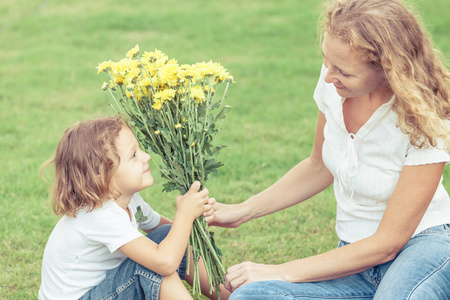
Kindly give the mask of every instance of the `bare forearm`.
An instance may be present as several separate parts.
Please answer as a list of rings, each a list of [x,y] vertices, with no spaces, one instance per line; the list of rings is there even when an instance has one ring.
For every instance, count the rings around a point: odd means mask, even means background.
[[[250,262],[245,262],[228,268],[226,278],[226,286],[231,292],[246,283],[264,280],[281,280],[289,282],[312,282],[335,279],[358,273],[376,265],[392,260],[403,244],[399,242],[393,243],[383,239],[383,235],[374,238],[374,236],[322,254],[284,263],[279,265],[269,265],[257,264]]]
[[[334,179],[326,167],[322,163],[318,163],[309,157],[298,164],[273,185],[260,193],[250,198],[240,205],[245,219],[244,222],[267,215],[299,203],[308,199],[323,190],[331,184]]]
[[[382,245],[375,237],[371,237],[330,251],[325,253],[285,263],[277,266],[279,274],[282,274],[282,279],[291,282],[312,282],[339,278],[355,274],[368,269],[372,267],[389,261],[393,259],[398,250],[396,246]]]
[[[190,233],[192,226],[192,219],[176,213],[173,224],[168,234],[160,244],[155,243],[146,237],[142,236],[120,247],[119,250],[121,251],[127,256],[138,263],[154,271],[163,276],[168,276],[176,272],[186,250]]]
[[[181,261],[186,250],[190,233],[192,226],[192,220],[178,213],[175,216],[171,229],[166,237],[160,244],[156,246],[155,252],[152,257],[148,257],[149,253],[136,253],[136,251],[140,251],[146,248],[144,245],[136,245],[132,247],[134,254],[132,257],[130,252],[125,254],[136,261],[162,275],[167,276],[175,272]],[[143,241],[147,243],[151,243],[148,239],[144,238]],[[163,222],[169,219],[165,218]]]
[[[173,248],[174,250],[177,249],[177,258],[178,256],[182,257],[186,249],[192,226],[192,220],[187,219],[181,214],[177,213],[174,218],[171,229],[168,234],[166,238],[160,243],[158,248],[162,249],[171,253],[176,251],[169,250]]]

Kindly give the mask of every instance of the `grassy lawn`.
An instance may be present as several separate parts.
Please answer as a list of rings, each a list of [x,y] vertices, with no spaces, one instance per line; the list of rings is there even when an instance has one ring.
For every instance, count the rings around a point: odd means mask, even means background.
[[[52,212],[46,184],[39,178],[39,166],[52,155],[63,132],[70,124],[83,119],[114,114],[108,104],[111,98],[100,89],[106,76],[96,74],[96,64],[105,60],[119,61],[137,43],[143,51],[158,49],[182,63],[192,63],[211,60],[221,62],[234,77],[237,83],[230,87],[226,102],[234,108],[227,116],[218,142],[227,146],[218,158],[225,164],[206,184],[215,198],[226,203],[239,203],[267,187],[310,153],[312,147],[317,109],[312,97],[321,64],[321,59],[316,41],[317,0],[243,1],[239,0],[219,1],[193,0],[189,1],[87,0],[0,0],[0,170],[0,299],[35,299],[40,285],[41,260],[47,238],[58,219]],[[328,189],[309,201],[286,210],[246,224],[235,230],[215,228],[217,242],[224,252],[225,267],[244,261],[279,263],[323,252],[335,247],[337,240],[334,234],[335,207],[332,190]],[[448,0],[414,0],[422,13],[437,46],[450,58]],[[151,166],[157,184],[141,193],[154,209],[170,218],[175,214],[175,193],[161,194],[162,181],[155,167]],[[450,191],[450,168],[446,166],[444,184]]]

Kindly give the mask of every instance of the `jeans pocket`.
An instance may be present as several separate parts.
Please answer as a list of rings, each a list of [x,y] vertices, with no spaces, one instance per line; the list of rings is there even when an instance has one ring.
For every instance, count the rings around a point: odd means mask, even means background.
[[[418,236],[423,235],[431,235],[435,234],[440,235],[450,236],[450,224],[441,224],[443,225],[439,225],[428,228],[424,230],[417,234]]]

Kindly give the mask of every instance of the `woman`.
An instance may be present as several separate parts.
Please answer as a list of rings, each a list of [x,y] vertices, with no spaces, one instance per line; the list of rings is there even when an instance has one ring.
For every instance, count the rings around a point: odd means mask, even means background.
[[[215,214],[209,220],[210,224],[225,227],[236,227],[247,221],[278,211],[308,199],[333,183],[337,205],[336,232],[341,241],[338,248],[322,254],[277,265],[265,265],[248,262],[229,267],[225,283],[233,293],[230,299],[348,299],[450,299],[450,199],[442,184],[444,165],[450,161],[449,116],[450,109],[449,90],[450,74],[438,56],[418,19],[398,0],[387,1],[371,0],[336,0],[329,4],[325,12],[322,49],[324,56],[322,71],[314,95],[319,111],[314,145],[311,156],[302,161],[271,187],[237,205],[214,204]]]

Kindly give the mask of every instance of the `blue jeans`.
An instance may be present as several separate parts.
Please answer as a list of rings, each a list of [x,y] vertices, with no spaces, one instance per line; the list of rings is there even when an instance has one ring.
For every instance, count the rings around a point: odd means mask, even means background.
[[[411,239],[392,261],[379,265],[357,274],[333,280],[309,283],[291,283],[283,281],[263,281],[246,284],[240,287],[231,295],[230,300],[245,299],[272,300],[281,299],[285,300],[292,299],[350,299],[354,300],[365,299],[388,300],[436,300],[450,299],[450,224],[433,227],[423,231]],[[346,242],[341,241],[339,246],[346,246]]]
[[[104,280],[98,285],[87,292],[80,300],[87,300],[91,299],[96,300],[122,300],[159,299],[159,290],[163,277],[128,258],[117,267],[108,271]],[[171,229],[171,225],[163,225],[147,234],[147,237],[158,244],[165,238]],[[181,279],[185,279],[186,271],[186,253],[177,271]]]

